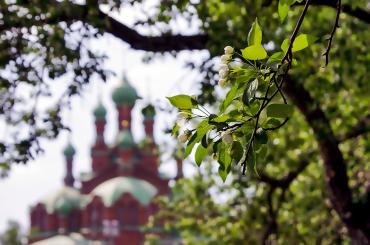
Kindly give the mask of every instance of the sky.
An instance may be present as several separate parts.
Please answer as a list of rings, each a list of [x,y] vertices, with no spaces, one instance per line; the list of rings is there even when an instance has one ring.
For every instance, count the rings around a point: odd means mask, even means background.
[[[76,178],[83,172],[90,171],[91,165],[90,151],[95,139],[94,118],[92,112],[96,106],[100,97],[108,112],[105,139],[108,144],[114,144],[118,127],[116,110],[111,97],[113,90],[120,84],[123,72],[132,85],[144,99],[137,102],[133,111],[133,132],[134,138],[137,142],[145,135],[142,123],[141,109],[149,102],[162,106],[169,106],[165,97],[181,93],[194,94],[199,93],[200,85],[196,83],[198,74],[194,71],[184,68],[184,61],[198,61],[207,56],[207,51],[183,51],[175,58],[169,55],[157,58],[153,62],[146,64],[142,62],[145,52],[132,50],[127,44],[108,34],[99,40],[92,43],[95,49],[105,52],[109,57],[105,64],[106,68],[114,71],[118,76],[110,77],[106,83],[96,80],[87,86],[82,95],[72,99],[71,109],[63,111],[63,119],[72,130],[71,134],[64,132],[55,140],[41,142],[45,152],[34,160],[29,162],[25,165],[18,165],[13,167],[8,178],[0,180],[0,233],[5,229],[8,221],[13,220],[18,221],[24,230],[28,230],[29,222],[29,208],[45,196],[57,190],[62,187],[65,167],[65,163],[62,152],[69,139],[76,149],[73,172]],[[174,144],[174,140],[162,132],[165,128],[171,126],[175,119],[175,115],[162,112],[157,112],[154,135],[158,144],[163,146]],[[173,176],[176,170],[175,165],[166,154],[162,159],[160,171]],[[132,9],[114,16],[129,25],[137,16],[138,11]],[[176,26],[177,30],[182,33],[188,33],[195,30],[190,28],[180,21]],[[190,163],[185,168],[185,174],[190,175],[194,170]],[[57,90],[64,85],[60,83],[53,88]]]

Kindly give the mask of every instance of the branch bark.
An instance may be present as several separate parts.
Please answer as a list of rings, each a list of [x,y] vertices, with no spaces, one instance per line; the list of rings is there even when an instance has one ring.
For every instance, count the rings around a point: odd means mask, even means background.
[[[367,133],[370,132],[370,114],[360,118],[357,123],[353,126],[351,130],[338,136],[338,140],[341,142],[358,137],[359,136]]]
[[[339,142],[334,135],[328,120],[321,109],[301,83],[288,77],[283,89],[286,94],[299,109],[314,132],[316,139],[318,143],[321,156],[323,160],[324,167],[325,181],[329,190],[328,194],[334,208],[341,219],[346,225],[354,244],[370,244],[370,221],[368,211],[365,211],[369,204],[369,200],[364,204],[355,204],[352,199],[352,194],[348,184],[348,179],[346,165],[341,152],[338,146]]]

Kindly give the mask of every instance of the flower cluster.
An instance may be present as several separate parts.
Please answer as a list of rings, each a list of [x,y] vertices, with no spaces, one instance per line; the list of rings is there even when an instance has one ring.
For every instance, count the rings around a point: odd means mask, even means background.
[[[228,66],[232,58],[232,55],[234,51],[234,48],[230,46],[226,46],[224,49],[225,54],[221,56],[221,66],[219,72],[219,78],[220,76],[219,84],[222,88],[223,87],[226,85],[227,77],[229,73],[229,66]]]

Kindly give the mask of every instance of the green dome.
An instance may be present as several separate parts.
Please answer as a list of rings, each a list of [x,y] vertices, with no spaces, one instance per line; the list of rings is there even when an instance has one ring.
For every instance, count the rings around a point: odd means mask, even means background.
[[[71,143],[68,143],[68,144],[64,150],[63,152],[66,158],[72,158],[74,156],[75,152],[75,150]]]
[[[126,128],[126,129],[121,130],[118,135],[117,140],[117,145],[121,148],[130,148],[134,146],[135,144],[133,137],[130,130]]]
[[[139,98],[136,91],[134,87],[133,87],[125,80],[124,80],[121,85],[121,86],[116,89],[115,90],[112,95],[112,98],[115,103],[119,105],[127,105],[132,106],[134,105],[136,100]]]
[[[94,113],[93,111],[95,117],[98,118],[105,118],[107,112],[104,106],[103,106],[100,102],[96,108],[95,107]]]
[[[153,185],[146,181],[130,177],[117,177],[106,181],[97,186],[91,193],[95,195],[101,197],[103,202],[106,207],[110,207],[125,193],[129,193],[140,203],[144,205],[148,205],[151,201],[158,191]]]
[[[142,113],[143,115],[145,120],[150,120],[154,119],[155,113],[156,115],[155,108],[153,105],[150,104],[148,105],[142,109]]]
[[[71,187],[65,186],[60,190],[56,192],[54,192],[45,198],[44,198],[42,202],[45,206],[46,207],[46,211],[50,214],[56,211],[57,212],[61,215],[65,216],[69,214],[71,210],[76,209],[80,209],[82,200],[82,196],[80,195],[79,191]]]

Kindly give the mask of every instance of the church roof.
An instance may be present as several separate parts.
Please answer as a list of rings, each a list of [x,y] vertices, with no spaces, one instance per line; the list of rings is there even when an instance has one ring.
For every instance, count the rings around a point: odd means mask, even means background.
[[[113,205],[121,196],[121,195],[125,193],[129,193],[137,200],[142,204],[145,205],[149,204],[154,196],[157,194],[158,190],[153,185],[146,181],[130,177],[117,177],[106,181],[97,186],[91,193],[102,198],[104,205],[108,207]]]
[[[79,191],[71,187],[66,186],[56,192],[54,192],[50,194],[45,198],[41,201],[45,206],[47,212],[50,213],[57,212],[62,215],[66,215],[73,209],[79,209],[81,205],[82,199],[82,197]]]
[[[65,148],[63,152],[63,153],[65,156],[65,157],[69,158],[73,157],[76,151],[75,150],[72,144],[70,143],[68,143],[68,144]]]
[[[68,235],[58,235],[36,242],[30,244],[33,245],[101,245],[104,243],[100,241],[96,241],[86,240],[81,234],[77,233],[72,233],[67,236]]]
[[[105,107],[104,107],[102,103],[99,103],[97,107],[93,110],[95,111],[93,112],[95,117],[100,119],[101,118],[105,118],[107,112]]]
[[[149,104],[147,106],[142,109],[142,113],[144,117],[145,120],[153,120],[156,113],[155,111],[155,107],[153,105]]]
[[[119,105],[127,105],[132,106],[136,103],[135,102],[139,97],[137,93],[135,88],[130,85],[126,78],[123,78],[123,80],[120,86],[114,90],[113,95],[112,93],[112,98],[115,103]]]

